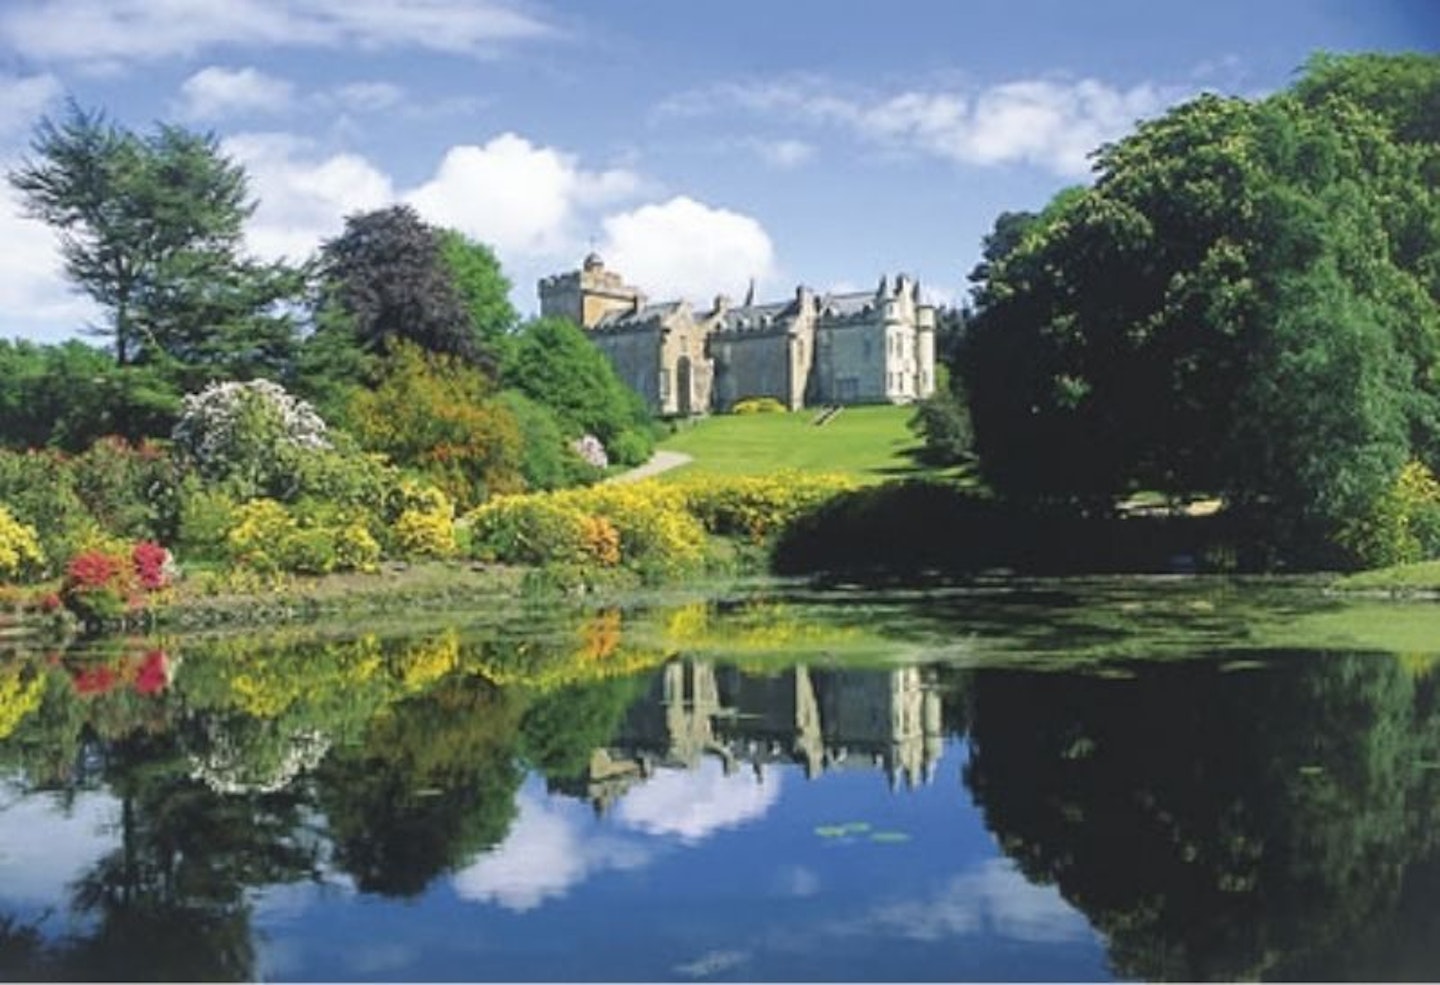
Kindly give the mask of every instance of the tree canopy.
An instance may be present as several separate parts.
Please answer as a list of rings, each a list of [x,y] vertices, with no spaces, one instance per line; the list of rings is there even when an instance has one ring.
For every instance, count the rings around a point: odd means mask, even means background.
[[[9,181],[20,192],[27,214],[57,229],[67,277],[106,311],[106,323],[94,330],[112,340],[118,363],[169,362],[205,374],[250,375],[273,370],[288,358],[295,331],[280,303],[298,297],[301,279],[285,266],[261,264],[241,254],[243,224],[253,210],[243,169],[220,152],[217,138],[165,123],[141,136],[71,102],[63,118],[41,120],[32,143],[32,157],[10,172]]]
[[[981,466],[992,486],[1005,495],[1101,506],[1136,488],[1175,493],[1214,492],[1328,536],[1366,512],[1412,457],[1433,465],[1440,453],[1440,146],[1428,137],[1440,98],[1440,57],[1318,57],[1292,89],[1258,102],[1205,94],[1098,151],[1094,186],[1061,192],[1038,217],[1000,216],[976,275],[975,314],[958,367],[968,388]]]
[[[498,310],[508,307],[507,284],[490,255],[488,267],[479,251],[423,222],[411,206],[399,205],[347,217],[343,233],[322,245],[319,260],[323,309],[343,322],[354,341],[367,352],[380,352],[396,340],[405,339],[429,351],[451,355],[494,369],[494,355],[472,313],[478,310],[485,319],[498,318],[502,323],[514,316]],[[464,272],[463,282],[455,276],[457,268]]]

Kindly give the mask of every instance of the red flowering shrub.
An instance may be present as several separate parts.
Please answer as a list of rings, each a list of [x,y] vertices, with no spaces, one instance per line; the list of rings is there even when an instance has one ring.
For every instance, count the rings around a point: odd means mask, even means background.
[[[136,692],[143,695],[150,695],[162,691],[169,684],[168,657],[164,650],[156,649],[148,652],[142,657],[135,671],[133,685]]]
[[[85,696],[107,693],[114,688],[120,677],[113,668],[104,665],[84,668],[76,671],[72,678],[72,684],[77,694]]]
[[[148,591],[154,591],[167,587],[169,580],[167,565],[170,559],[169,551],[154,542],[148,541],[140,541],[135,544],[132,550],[131,560],[135,575],[141,587]]]
[[[67,566],[59,598],[67,607],[87,622],[112,620],[145,607],[145,594],[165,588],[169,582],[169,552],[157,543],[141,541],[132,546],[129,556],[99,549],[88,550],[73,557]]]
[[[76,668],[71,673],[71,683],[77,695],[87,698],[109,693],[127,684],[136,694],[147,696],[158,694],[168,686],[170,679],[170,662],[167,653],[161,649],[153,649],[142,654],[131,653],[109,664],[93,664]]]
[[[100,550],[89,550],[75,556],[68,564],[60,595],[66,606],[87,622],[103,621],[117,618],[140,601],[136,592],[135,573],[130,559]]]

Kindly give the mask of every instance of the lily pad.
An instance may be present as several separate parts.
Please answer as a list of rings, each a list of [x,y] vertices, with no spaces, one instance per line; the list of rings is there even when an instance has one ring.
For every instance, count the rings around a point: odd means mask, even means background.
[[[863,834],[871,830],[872,825],[868,822],[859,821],[855,822],[847,822],[838,824],[817,826],[814,830],[817,835],[824,838],[841,838]]]
[[[870,841],[877,843],[887,843],[894,844],[907,842],[911,840],[911,836],[905,832],[895,831],[877,831],[870,834]]]

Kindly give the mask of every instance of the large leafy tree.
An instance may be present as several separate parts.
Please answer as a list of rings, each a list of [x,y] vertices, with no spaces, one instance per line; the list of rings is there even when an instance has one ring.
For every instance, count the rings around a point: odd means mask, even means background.
[[[472,315],[470,289],[462,292],[442,249],[442,232],[423,221],[411,206],[399,205],[347,217],[343,233],[321,246],[319,268],[322,281],[321,332],[339,333],[369,353],[382,353],[397,340],[406,340],[432,352],[454,355],[475,364],[491,365],[491,356]],[[471,259],[464,248],[452,246],[448,255]]]
[[[486,356],[502,357],[505,342],[518,323],[518,315],[509,299],[511,285],[493,251],[485,244],[473,241],[453,229],[439,232],[440,259],[449,272],[452,283],[469,315],[477,346]]]
[[[289,357],[293,330],[281,307],[299,291],[300,281],[283,266],[259,264],[241,254],[243,225],[253,210],[243,169],[220,153],[216,137],[165,124],[142,136],[72,103],[60,119],[43,118],[34,135],[31,157],[8,175],[11,183],[20,193],[27,213],[57,229],[66,272],[79,289],[105,309],[106,322],[95,330],[113,341],[116,360],[122,365],[143,362],[167,362],[198,375],[267,372]]]
[[[625,464],[638,464],[646,459],[654,448],[649,415],[641,398],[621,381],[609,360],[577,326],[565,319],[543,318],[526,323],[518,332],[504,372],[504,382],[552,409],[571,438],[590,432],[603,442],[612,459]]]
[[[1435,463],[1440,435],[1440,194],[1440,147],[1423,136],[1440,94],[1440,59],[1317,59],[1295,89],[1259,102],[1204,95],[1098,152],[1094,186],[1064,192],[1033,222],[1002,215],[977,275],[976,314],[961,358],[984,473],[998,490],[1013,496],[1108,505],[1115,495],[1139,487],[1178,493],[1216,491],[1326,536],[1366,511],[1411,456]]]

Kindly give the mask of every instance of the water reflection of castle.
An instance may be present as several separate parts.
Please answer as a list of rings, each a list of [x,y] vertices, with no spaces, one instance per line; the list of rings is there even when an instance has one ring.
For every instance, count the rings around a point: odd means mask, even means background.
[[[731,667],[700,661],[675,661],[660,669],[645,696],[631,706],[610,746],[593,751],[586,775],[561,786],[566,792],[586,798],[602,813],[626,791],[659,768],[695,768],[704,756],[718,757],[728,775],[748,765],[758,773],[765,763],[798,763],[809,778],[836,769],[883,769],[892,788],[930,782],[942,751],[941,699],[917,667],[875,670],[789,668],[768,676],[751,676]]]

